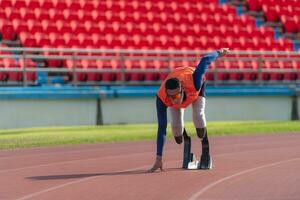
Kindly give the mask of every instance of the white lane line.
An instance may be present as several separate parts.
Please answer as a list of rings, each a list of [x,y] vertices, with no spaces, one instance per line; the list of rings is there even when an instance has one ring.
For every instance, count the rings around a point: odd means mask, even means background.
[[[73,181],[63,184],[52,187],[35,193],[30,194],[19,199],[16,200],[23,200],[23,198],[27,199],[37,195],[58,189],[66,186],[78,183],[85,181],[87,181],[96,177],[87,177],[89,178],[84,178],[80,180]],[[241,152],[227,153],[215,155],[214,157],[220,157],[225,156],[238,154],[242,153],[255,152],[264,150],[266,149],[261,149],[263,150],[254,150]],[[237,176],[241,174],[256,170],[256,168],[254,169],[246,170],[246,172],[240,172],[229,177],[231,178]],[[137,170],[143,168],[149,167],[149,165],[141,167],[130,169],[129,169],[125,171],[133,170]],[[59,164],[57,163],[51,163],[53,164],[42,165],[45,166]],[[264,166],[258,167],[257,169],[263,168],[270,165],[266,165]],[[166,163],[180,162],[180,161],[176,160],[178,161],[172,161]],[[132,154],[130,155],[146,154],[144,153],[137,153],[136,154]],[[77,162],[75,161],[70,161],[66,162],[63,163],[66,163]],[[225,176],[225,180],[221,179],[222,180],[221,182],[226,180],[230,178],[226,177]],[[38,166],[34,166],[32,167],[27,167],[29,168],[33,168]],[[121,156],[119,157],[125,157],[123,156],[125,155]],[[216,184],[220,183],[217,181],[218,183],[214,183]],[[208,187],[208,186],[204,188],[202,189],[204,189]],[[300,158],[297,158],[297,160],[300,159]],[[98,158],[94,158],[96,159],[100,159]],[[81,161],[83,160],[79,160],[77,161]],[[278,163],[282,163],[282,160],[281,162]],[[213,185],[214,186],[209,186],[211,187],[215,186]],[[195,195],[198,194],[197,192]],[[86,160],[90,160],[90,159],[88,159]],[[202,191],[201,195],[203,193]],[[95,160],[93,159],[91,159],[92,160]],[[203,190],[199,191],[200,192]]]
[[[108,146],[106,147],[93,147],[89,149],[82,149],[76,150],[68,149],[67,151],[63,149],[61,151],[55,152],[50,152],[40,153],[25,155],[16,155],[1,157],[0,155],[0,160],[8,159],[23,158],[31,157],[48,155],[55,154],[55,155],[60,154],[83,152],[96,151],[97,151],[101,148],[102,149],[107,149],[112,148]],[[263,145],[266,143],[264,142],[250,142],[246,139],[247,140],[237,141],[238,143],[232,144],[233,143],[227,144],[216,145],[216,148],[230,146],[228,145],[241,146],[247,146],[255,144],[258,145]],[[48,147],[33,147],[29,149],[27,150],[44,150]],[[141,144],[141,146],[151,146],[153,145],[150,140],[149,143],[147,141],[145,144]],[[58,146],[56,147],[50,147],[49,150],[54,150],[57,148],[63,148],[63,146]],[[16,150],[0,150],[0,152],[3,151],[3,152],[8,151],[6,152],[13,151],[18,151],[23,149],[18,149]],[[116,146],[115,148],[122,149],[128,147],[120,147]],[[270,141],[276,143],[279,142],[276,140],[274,141]],[[72,145],[68,145],[66,147],[68,148]],[[88,144],[81,144],[84,145],[90,145]],[[242,142],[245,141],[245,143],[240,143],[241,142]],[[139,142],[137,142],[137,145],[139,145]],[[233,142],[235,141],[230,141]],[[115,143],[110,143],[113,144]]]
[[[64,150],[56,152],[51,152],[39,153],[28,155],[24,155],[10,156],[0,157],[0,160],[12,159],[21,158],[35,157],[49,155],[55,154],[53,155],[64,154],[62,155],[75,153],[82,152],[86,152],[99,151],[101,148],[101,152],[104,148],[106,150],[112,148],[110,147],[100,147],[98,148],[86,149],[78,150],[74,150],[64,151]],[[215,149],[216,148],[231,146],[250,146],[254,144],[257,145],[265,145],[265,142],[248,142],[244,143],[237,143],[233,144],[231,143],[229,144],[215,145]],[[121,150],[128,147],[114,147]],[[149,143],[150,144],[146,144],[146,146],[153,146],[153,144]],[[279,141],[274,141],[272,142],[276,143]],[[144,144],[140,146],[145,146]],[[53,148],[55,148],[54,146]],[[9,151],[8,149],[7,151]]]
[[[131,154],[125,155],[108,156],[102,157],[92,158],[84,159],[72,160],[70,161],[56,162],[45,164],[31,166],[18,168],[2,170],[0,170],[0,174],[2,173],[19,171],[23,170],[49,166],[56,165],[74,163],[84,161],[90,161],[104,159],[114,159],[124,157],[128,157],[133,156],[146,154],[150,153],[153,154],[153,151],[149,152],[144,152]],[[279,149],[276,147],[272,148],[264,149],[260,149],[245,151],[241,151],[232,153],[216,154],[212,156],[214,157],[218,157],[234,155],[238,154],[254,152],[270,150],[271,149]],[[171,150],[167,151],[170,152],[178,151],[178,149],[173,149]],[[292,148],[290,147],[281,147],[281,149],[286,148]]]
[[[96,176],[89,177],[78,180],[73,181],[62,184],[52,187],[46,189],[33,193],[30,194],[17,199],[15,200],[26,200],[51,191],[55,190],[71,185],[87,181],[97,178],[98,178],[97,174]],[[146,171],[149,167],[149,165],[144,165],[144,166],[128,169],[117,173],[121,173],[123,172],[125,173],[129,171],[140,170],[145,170],[145,174],[146,172]],[[179,162],[177,161],[171,161],[166,163],[169,163],[167,164]],[[112,173],[114,172],[109,172]]]
[[[32,197],[37,196],[44,193],[65,187],[71,185],[78,183],[80,183],[84,181],[88,181],[97,177],[98,176],[94,176],[92,177],[84,178],[79,180],[73,181],[59,185],[42,190],[38,192],[32,193],[23,197],[15,200],[23,200],[28,199]],[[147,167],[148,169],[150,165],[146,165],[141,167],[129,169],[124,171],[124,172],[129,171],[143,169]],[[219,157],[233,154],[237,154],[235,153],[227,153],[223,154],[215,155],[215,157]],[[177,161],[172,161],[166,163],[171,163],[180,162],[180,160],[175,160]],[[53,164],[43,165],[42,166],[54,165],[58,163],[51,163]],[[65,163],[71,163],[72,161],[68,162],[62,162]],[[32,168],[35,166],[31,167],[25,169]],[[90,160],[92,159],[88,159],[86,160]],[[59,163],[59,164],[63,164],[61,163]],[[240,153],[239,151],[238,153]],[[38,167],[37,165],[36,167]]]
[[[81,182],[90,180],[97,177],[98,176],[92,177],[84,178],[79,180],[73,181],[59,185],[37,192],[27,195],[16,200],[23,200],[28,199],[32,197],[37,196],[43,193],[44,193],[58,189],[59,189],[66,186],[72,185],[77,183],[81,183]],[[260,150],[253,150],[251,151],[238,152],[232,153],[227,153],[215,155],[214,157],[220,157],[225,156],[238,154],[242,153],[255,152]],[[149,169],[149,165],[141,167],[126,170],[123,172],[129,171],[141,169],[148,167]],[[170,161],[166,163],[170,163],[181,162],[177,160],[175,161]],[[48,164],[50,165],[54,165],[58,163],[52,163],[54,164]],[[143,154],[141,153],[136,153],[139,154]]]
[[[196,200],[204,193],[208,190],[212,188],[218,184],[219,184],[228,180],[245,174],[256,171],[262,169],[275,166],[278,165],[286,163],[300,160],[300,157],[296,158],[288,160],[277,162],[272,163],[249,169],[236,173],[213,182],[209,184],[197,192],[192,196],[188,199],[191,200]]]
[[[151,153],[153,154],[153,151],[149,152],[146,152],[130,154],[125,155],[109,156],[93,158],[83,159],[73,160],[69,161],[57,162],[45,164],[36,165],[32,166],[17,168],[12,169],[0,170],[0,174],[2,173],[19,171],[22,170],[31,169],[41,167],[56,165],[74,163],[84,161],[90,161],[104,159],[114,159],[123,157],[127,157],[139,155]],[[232,155],[240,153],[243,153],[261,151],[259,150],[249,150],[251,151],[246,151],[231,153],[217,154],[213,156],[215,157],[219,157],[223,156]],[[178,149],[171,149],[173,150],[168,150],[168,152],[178,151]]]
[[[91,177],[85,178],[74,181],[68,182],[64,184],[62,184],[52,187],[42,190],[38,192],[32,193],[30,194],[17,199],[15,200],[26,200],[39,195],[44,193],[59,189],[67,186],[75,184],[86,181],[91,180],[96,178],[98,176],[93,176]],[[144,166],[142,167],[130,169],[128,171],[144,169],[145,167],[149,167],[148,166]]]
[[[49,166],[60,164],[66,164],[79,162],[84,161],[90,161],[102,159],[115,159],[123,157],[128,157],[132,156],[141,155],[149,153],[153,153],[153,151],[150,152],[134,153],[133,154],[123,155],[109,156],[93,158],[83,159],[73,160],[69,161],[57,162],[45,164],[31,166],[19,168],[10,169],[4,170],[0,170],[0,174],[3,173],[15,171],[30,169],[35,168]]]
[[[20,158],[34,157],[37,156],[52,155],[52,154],[56,155],[61,154],[69,154],[80,152],[98,151],[100,148],[103,149],[107,149],[112,148],[108,146],[106,147],[95,147],[93,146],[89,149],[82,149],[76,150],[68,149],[68,151],[63,150],[56,152],[51,152],[39,153],[27,155],[8,156],[2,157],[0,155],[0,160]],[[239,139],[236,141],[229,141],[232,143],[228,144],[225,144],[215,145],[215,148],[230,146],[247,146],[255,144],[256,145],[265,145],[265,142],[251,142],[247,139],[251,139],[253,136],[255,137],[259,135],[248,135],[246,139]],[[140,144],[141,147],[142,146],[151,146],[154,144],[150,142],[152,141],[140,141],[146,143]],[[48,147],[31,147],[30,150],[43,150],[47,148]],[[63,148],[63,146],[58,146],[56,147],[49,147],[49,151],[50,150],[58,148]],[[281,137],[285,137],[288,135],[286,134],[276,134],[276,136]],[[18,151],[23,149],[16,149],[14,150],[0,150],[0,152],[3,151],[3,152],[7,151]],[[279,141],[277,140],[269,141],[268,145],[269,144],[272,143],[276,143]],[[113,148],[123,149],[128,147],[119,147],[117,146]],[[298,136],[297,134],[291,133],[293,134],[289,134],[289,135]],[[81,144],[84,145],[97,145],[95,144]],[[71,145],[66,145],[67,148],[71,147]],[[270,136],[268,135],[264,135],[260,137]],[[111,142],[111,144],[115,144],[117,142]],[[220,136],[225,138],[228,136]],[[216,139],[218,140],[221,138],[219,137]],[[293,142],[295,139],[291,138]],[[195,137],[193,138],[197,139],[199,138]],[[139,145],[138,141],[136,145]],[[232,142],[236,142],[233,145]],[[172,139],[168,139],[168,141],[170,140]],[[108,144],[110,143],[106,143],[104,144]]]

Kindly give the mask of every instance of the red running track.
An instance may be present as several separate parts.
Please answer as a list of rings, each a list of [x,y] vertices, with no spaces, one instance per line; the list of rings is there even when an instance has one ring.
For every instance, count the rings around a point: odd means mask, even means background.
[[[211,147],[214,164],[214,168],[208,171],[198,170],[180,170],[182,155],[182,146],[176,145],[174,141],[168,141],[165,148],[164,167],[164,172],[150,174],[145,171],[152,166],[155,155],[155,142],[128,142],[70,146],[50,148],[38,148],[18,150],[0,151],[0,200],[7,200],[15,199],[20,200],[30,199],[35,200],[67,200],[97,200],[101,199],[144,200],[176,199],[185,200],[192,200],[196,199],[209,200],[300,200],[300,134],[277,134],[279,135],[218,137],[211,137]],[[198,138],[193,138],[193,151],[199,156],[198,150],[200,146]]]

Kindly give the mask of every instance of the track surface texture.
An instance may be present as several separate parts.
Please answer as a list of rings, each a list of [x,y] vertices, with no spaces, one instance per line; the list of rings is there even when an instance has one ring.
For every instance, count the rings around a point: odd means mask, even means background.
[[[64,200],[68,199],[77,200],[121,199],[126,200],[161,200],[171,199],[176,200],[193,200],[197,199],[206,200],[300,200],[300,194],[300,134],[278,134],[276,135],[210,137],[210,143],[214,166],[213,170],[184,170],[180,168],[182,163],[182,146],[178,145],[172,139],[166,142],[164,157],[164,171],[155,173],[145,173],[153,164],[155,157],[155,150],[156,146],[154,141],[138,142],[129,142],[83,145],[45,148],[37,148],[0,151],[0,200],[23,200],[27,199],[36,200]],[[200,152],[200,142],[198,138],[192,138],[192,148],[199,160]]]

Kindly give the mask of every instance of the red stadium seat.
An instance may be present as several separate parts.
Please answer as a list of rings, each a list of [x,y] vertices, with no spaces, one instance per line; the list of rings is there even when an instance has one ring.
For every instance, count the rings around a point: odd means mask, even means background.
[[[148,61],[140,60],[142,61],[134,60],[127,60],[126,59],[125,64],[126,71],[129,71],[129,72],[125,74],[125,80],[128,81],[145,81],[145,73],[137,72],[130,72],[131,69],[132,70],[138,70],[145,69]]]
[[[100,81],[102,80],[102,76],[101,73],[90,72],[86,73],[87,77],[86,75],[86,81]],[[84,69],[95,69],[97,68],[97,64],[95,60],[82,60],[81,63]]]
[[[287,33],[296,33],[298,32],[298,28],[294,20],[293,19],[293,18],[285,16],[281,16],[281,22],[283,23],[284,31]]]
[[[36,63],[34,62],[30,59],[26,58],[24,61],[24,59],[20,59],[19,62],[20,67],[23,68],[36,68]],[[33,81],[35,81],[37,77],[36,72],[32,71],[28,71],[30,72],[26,72],[26,80],[24,76],[24,79],[27,81],[35,82]]]
[[[14,20],[13,21],[14,32],[18,34],[21,32],[29,32],[29,30],[26,22],[22,20],[16,19]]]
[[[262,7],[260,2],[258,1],[260,0],[247,0],[247,5],[249,10],[251,11],[255,11],[257,12],[262,10]]]
[[[51,42],[48,36],[46,36],[43,34],[39,32],[37,32],[33,35],[35,36],[36,45],[39,47],[43,47],[50,46]]]
[[[0,7],[4,8],[7,7],[13,7],[13,2],[10,0],[1,0],[0,3]]]
[[[0,27],[0,31],[2,34],[3,39],[6,40],[13,40],[15,39],[15,35],[14,28],[11,22],[8,21],[4,21],[3,25]]]
[[[52,1],[46,0],[40,0],[38,5],[36,2],[38,1],[31,1],[29,2],[33,5],[29,5],[27,6],[33,8],[41,6],[40,7],[47,10],[48,9],[53,8],[55,7]]]
[[[63,10],[68,8],[68,6],[66,2],[64,1],[58,1],[56,5],[55,6],[56,9],[59,10]]]
[[[63,60],[54,58],[48,58],[46,59],[47,67],[50,68],[58,68],[62,67],[63,63]],[[48,50],[48,49],[52,47],[48,45],[44,45],[44,47],[43,45],[44,51],[43,55],[46,56],[58,56],[60,55],[56,52],[52,52]]]
[[[95,7],[93,3],[94,2],[84,1],[80,1],[84,3],[85,4],[81,5],[81,8],[86,11],[90,11],[95,9]]]
[[[269,6],[264,5],[263,8],[263,10],[265,14],[266,20],[270,22],[279,22],[280,19],[279,16],[276,11],[275,8],[267,7]]]
[[[74,68],[77,69],[83,69],[83,66],[81,60],[65,60],[65,62],[64,66],[65,66],[72,71]],[[81,72],[77,72],[76,75],[76,81],[86,81],[87,79],[87,73]],[[73,78],[75,78],[74,76]]]
[[[258,80],[259,76],[258,67],[259,69],[259,63],[260,65],[259,61],[253,59],[252,61],[243,62],[244,64],[243,68],[246,69],[250,69],[256,71],[254,72],[250,72],[244,73],[244,80],[253,81],[254,81]]]
[[[10,68],[14,68],[16,69],[20,68],[20,66],[16,60],[12,58],[5,58],[3,59],[4,67],[8,69]],[[8,80],[11,81],[15,82],[22,81],[22,73],[20,72],[16,72],[10,71],[12,72],[8,72]]]

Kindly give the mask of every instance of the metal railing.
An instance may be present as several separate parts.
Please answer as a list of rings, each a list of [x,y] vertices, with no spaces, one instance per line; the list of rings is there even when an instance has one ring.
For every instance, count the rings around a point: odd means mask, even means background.
[[[166,50],[132,50],[122,49],[118,50],[114,49],[99,50],[93,49],[68,49],[46,48],[22,48],[0,47],[0,73],[4,73],[8,74],[12,72],[21,73],[22,77],[22,81],[10,81],[9,77],[0,84],[1,85],[21,85],[25,86],[39,84],[38,81],[28,81],[27,76],[28,72],[45,73],[56,73],[62,75],[67,74],[72,77],[72,81],[66,81],[65,84],[82,85],[116,85],[120,84],[125,85],[140,84],[138,85],[148,84],[160,84],[161,79],[150,81],[145,80],[141,81],[127,81],[126,75],[132,73],[140,73],[144,74],[151,73],[167,74],[174,68],[181,66],[196,66],[202,56],[209,52],[207,51],[188,51]],[[296,52],[253,51],[232,51],[230,54],[220,58],[212,64],[208,72],[209,75],[208,82],[215,85],[222,84],[300,84],[300,54]],[[78,81],[78,76],[82,73],[91,73],[102,74],[109,73],[120,74],[122,78],[112,81],[87,81],[89,80]],[[55,60],[63,61],[68,60],[72,62],[71,66],[47,66],[48,61]],[[138,66],[136,69],[126,63],[130,61],[140,63],[144,60],[144,66]],[[88,63],[97,62],[98,66],[88,66],[82,67],[80,61],[84,60]],[[26,59],[32,59],[38,66],[26,66]],[[256,75],[255,79],[247,79],[243,76],[248,73]],[[231,78],[231,74],[240,75],[240,78]],[[282,78],[272,78],[275,74],[282,75]],[[146,66],[150,60],[151,66]],[[22,65],[13,63],[19,63],[23,60]],[[268,74],[271,78],[265,78]],[[285,78],[290,75],[291,78]],[[227,78],[221,77],[227,75]],[[9,63],[13,60],[16,62]],[[157,64],[152,65],[155,61]],[[115,65],[108,66],[113,63]]]

